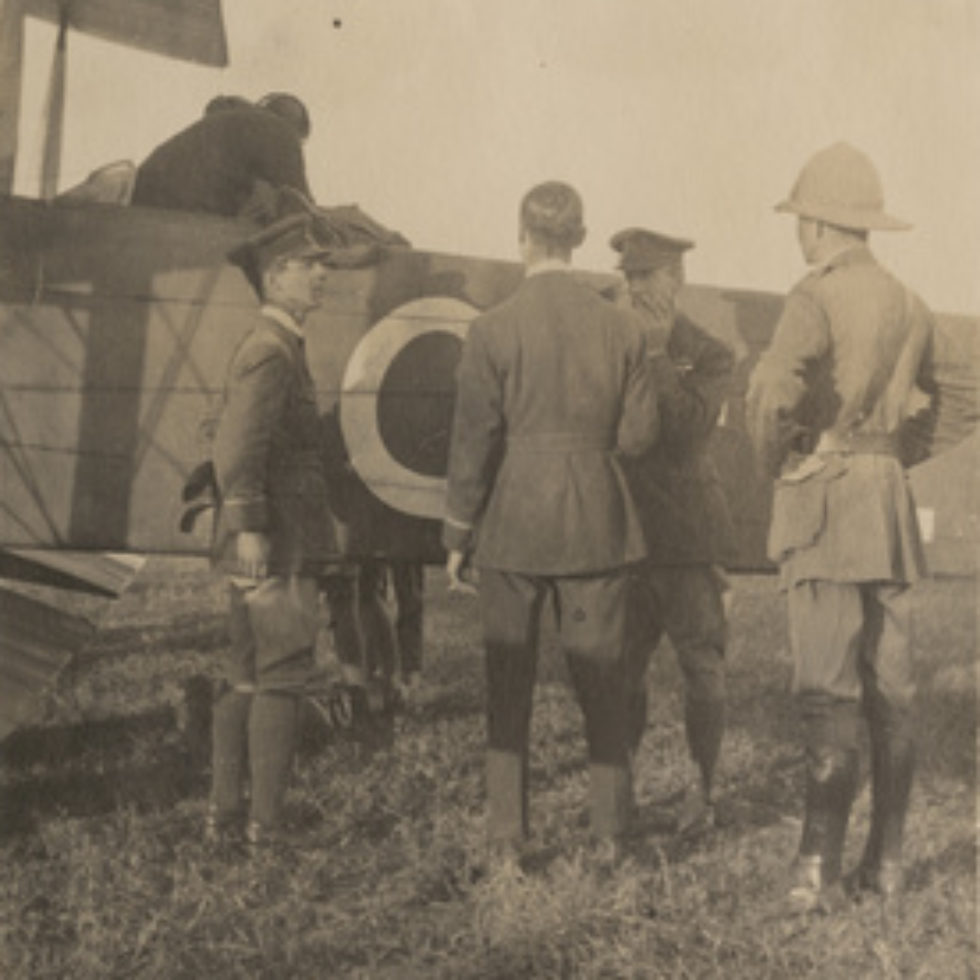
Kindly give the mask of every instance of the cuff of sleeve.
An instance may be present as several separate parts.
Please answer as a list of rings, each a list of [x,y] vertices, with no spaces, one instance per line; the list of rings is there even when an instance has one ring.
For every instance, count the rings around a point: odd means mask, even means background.
[[[446,519],[443,524],[442,533],[442,544],[447,551],[458,551],[466,553],[472,550],[474,534],[473,528]]]
[[[255,531],[263,531],[267,529],[268,522],[266,502],[264,498],[249,500],[224,500],[223,505],[226,528],[232,532]]]

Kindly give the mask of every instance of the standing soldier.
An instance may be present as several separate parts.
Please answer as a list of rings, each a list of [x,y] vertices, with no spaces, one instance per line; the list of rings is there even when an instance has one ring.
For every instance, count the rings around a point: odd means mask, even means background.
[[[667,364],[674,368],[658,374],[660,440],[649,452],[623,463],[644,529],[649,556],[634,576],[630,634],[631,703],[630,718],[633,753],[638,749],[647,721],[646,669],[651,655],[665,630],[675,649],[685,680],[685,728],[689,752],[699,772],[684,792],[677,818],[678,831],[687,832],[713,824],[712,786],[725,726],[725,665],[726,619],[722,595],[727,584],[721,567],[731,556],[733,530],[719,477],[706,451],[730,383],[735,360],[730,349],[676,310],[676,296],[684,282],[683,254],[694,243],[634,227],[617,233],[609,244],[619,253],[628,291],[620,298],[639,314],[650,348],[665,351]]]
[[[241,267],[263,301],[253,327],[232,356],[227,375],[223,407],[214,437],[213,456],[219,504],[214,543],[215,563],[230,576],[230,648],[224,663],[224,686],[215,703],[213,717],[213,777],[207,829],[212,837],[243,816],[246,759],[251,778],[250,813],[245,837],[253,845],[275,837],[292,762],[297,724],[297,696],[313,669],[313,645],[317,622],[317,579],[329,569],[328,560],[338,552],[327,496],[320,421],[304,349],[304,320],[322,301],[327,271],[322,263],[327,250],[315,240],[311,215],[300,213],[279,219],[232,252],[229,258]]]
[[[812,270],[790,293],[772,341],[750,380],[747,418],[760,463],[777,476],[769,541],[770,558],[780,563],[782,585],[786,589],[794,667],[793,688],[802,718],[807,758],[806,814],[789,896],[793,908],[808,911],[827,907],[840,898],[841,854],[858,774],[858,738],[862,709],[870,729],[873,820],[856,878],[859,885],[880,892],[886,912],[894,907],[902,886],[902,838],[912,779],[914,743],[910,586],[925,572],[914,506],[897,453],[897,437],[914,385],[934,391],[931,373],[932,317],[921,300],[876,262],[867,244],[868,232],[909,227],[884,213],[882,186],[872,161],[848,144],[838,143],[816,154],[804,167],[789,196],[777,209],[797,214],[800,250]]]
[[[480,596],[488,686],[487,788],[491,853],[512,861],[528,832],[528,742],[541,610],[545,600],[552,602],[574,689],[584,713],[590,769],[592,826],[601,860],[615,861],[632,805],[629,764],[624,654],[628,566],[644,556],[642,533],[616,454],[642,452],[655,440],[658,409],[638,325],[569,274],[571,253],[584,239],[582,204],[577,191],[562,182],[547,182],[528,191],[521,204],[519,241],[527,276],[512,298],[473,320],[457,374],[457,400],[449,462],[447,518],[443,527],[451,589],[466,588],[462,575],[471,552],[480,570]]]

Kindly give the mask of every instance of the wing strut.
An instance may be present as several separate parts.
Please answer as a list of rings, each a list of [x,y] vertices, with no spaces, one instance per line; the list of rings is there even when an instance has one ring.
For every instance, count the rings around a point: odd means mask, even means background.
[[[68,3],[62,0],[57,38],[52,64],[45,110],[45,131],[40,182],[40,197],[44,200],[52,200],[56,195],[60,168],[62,137],[64,123],[67,53]]]

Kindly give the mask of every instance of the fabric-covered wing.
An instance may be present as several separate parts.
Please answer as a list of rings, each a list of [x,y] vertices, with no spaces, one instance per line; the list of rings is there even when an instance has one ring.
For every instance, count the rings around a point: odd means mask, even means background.
[[[68,0],[68,25],[70,29],[170,57],[218,67],[227,66],[228,56],[220,0]],[[64,0],[25,0],[25,14],[59,23]]]

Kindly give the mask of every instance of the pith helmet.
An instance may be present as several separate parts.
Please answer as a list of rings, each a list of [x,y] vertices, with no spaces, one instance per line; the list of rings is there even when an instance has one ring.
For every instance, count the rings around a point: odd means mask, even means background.
[[[651,272],[680,259],[683,253],[694,246],[694,242],[686,239],[677,238],[645,229],[632,227],[619,231],[610,240],[610,247],[622,255],[618,266],[624,273],[641,272]]]
[[[787,212],[846,228],[870,230],[905,230],[912,226],[884,213],[884,196],[881,182],[875,166],[865,154],[846,142],[838,142],[814,155],[803,168],[787,199],[776,206],[776,211]]]

